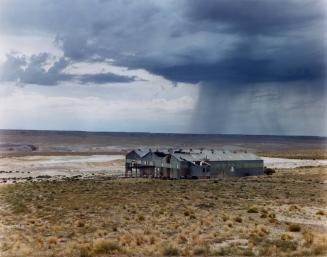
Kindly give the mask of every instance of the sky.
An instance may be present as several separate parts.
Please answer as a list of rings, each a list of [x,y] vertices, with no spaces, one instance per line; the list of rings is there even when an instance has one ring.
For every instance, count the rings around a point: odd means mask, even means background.
[[[290,135],[304,135],[327,136],[327,33],[327,0],[208,0],[204,1],[194,0],[70,0],[0,0],[0,129],[27,129],[149,132]]]

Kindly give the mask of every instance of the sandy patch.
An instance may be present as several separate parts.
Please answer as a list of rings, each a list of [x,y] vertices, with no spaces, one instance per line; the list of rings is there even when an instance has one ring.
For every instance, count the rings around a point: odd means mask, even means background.
[[[26,179],[35,178],[48,178],[48,177],[60,179],[60,178],[78,176],[86,177],[91,176],[119,176],[124,174],[124,155],[93,155],[89,156],[35,156],[13,157],[0,158],[0,179],[5,180],[18,180],[22,178]]]
[[[317,160],[305,159],[301,160],[297,159],[275,158],[267,157],[261,157],[264,161],[264,165],[269,168],[275,168],[279,169],[288,168],[294,168],[310,166],[314,167],[327,165],[327,160]]]

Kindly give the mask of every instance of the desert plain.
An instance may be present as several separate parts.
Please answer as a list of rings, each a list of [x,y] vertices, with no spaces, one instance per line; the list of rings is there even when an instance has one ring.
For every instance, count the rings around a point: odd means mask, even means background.
[[[243,137],[185,137],[177,135],[148,135],[102,135],[68,134],[6,131],[1,133],[2,150],[0,164],[0,256],[70,256],[89,257],[119,255],[124,256],[323,256],[327,254],[327,187],[326,138]],[[206,180],[168,180],[137,178],[124,178],[124,153],[129,149],[142,146],[156,148],[164,143],[194,147],[205,146],[218,148],[247,149],[255,152],[263,158],[266,166],[276,171],[271,175],[236,178],[232,177]]]

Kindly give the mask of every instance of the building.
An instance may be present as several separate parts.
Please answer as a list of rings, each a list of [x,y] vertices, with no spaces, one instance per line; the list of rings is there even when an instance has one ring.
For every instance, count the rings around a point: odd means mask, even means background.
[[[140,174],[143,177],[160,177],[160,168],[162,167],[161,162],[162,164],[162,160],[167,154],[167,152],[159,151],[160,150],[153,151],[150,149],[147,154],[142,157],[141,160],[142,166],[143,168]]]
[[[130,151],[126,156],[125,163],[125,176],[129,176],[131,177],[136,176],[134,177],[140,176],[140,171],[142,168],[142,161],[141,163],[142,158],[149,152],[147,150],[139,149],[138,149]]]
[[[153,151],[149,150],[141,158],[140,155],[135,155],[135,150],[126,155],[126,167],[130,167],[129,163],[137,163],[137,168],[139,173],[135,172],[136,176],[147,177],[152,177],[172,179],[191,178],[210,178],[230,176],[239,176],[264,175],[264,167],[263,160],[254,154],[246,151],[238,151],[212,150],[201,149],[195,150],[188,150],[178,149],[180,150],[158,151],[159,150]],[[137,159],[133,160],[131,159],[134,155]]]

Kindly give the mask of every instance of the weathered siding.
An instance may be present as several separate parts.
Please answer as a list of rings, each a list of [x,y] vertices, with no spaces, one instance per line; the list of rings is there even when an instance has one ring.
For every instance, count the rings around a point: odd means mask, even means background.
[[[180,169],[171,169],[171,171],[170,178],[173,179],[180,179]]]
[[[175,179],[179,179],[183,176],[184,177],[186,176],[185,165],[187,166],[188,165],[184,162],[180,160],[173,155],[168,154],[165,158],[162,159],[161,167],[165,168],[164,169],[164,177],[169,178]]]
[[[158,156],[154,153],[156,152],[150,152],[140,159],[142,160],[142,164],[147,165],[155,166],[157,167],[161,167],[161,165],[163,157]]]
[[[210,162],[211,166],[210,168],[211,172],[211,177],[224,176],[242,176],[259,175],[263,175],[264,168],[262,160],[251,160],[247,161],[241,160],[243,161],[224,161]]]
[[[201,165],[191,164],[190,167],[190,175],[188,175],[192,178],[209,178],[210,176],[210,166],[206,165]]]
[[[180,160],[178,160],[174,155],[170,155],[170,154],[168,155],[164,158],[162,160],[162,167],[166,168],[170,168],[175,169],[180,168],[181,164]]]

